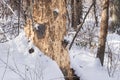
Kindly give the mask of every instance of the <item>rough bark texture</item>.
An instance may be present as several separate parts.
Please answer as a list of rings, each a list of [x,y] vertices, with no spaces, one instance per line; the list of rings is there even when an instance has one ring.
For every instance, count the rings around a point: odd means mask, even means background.
[[[71,0],[72,12],[72,26],[76,31],[77,29],[77,25],[80,24],[81,21],[80,20],[82,17],[82,0]]]
[[[102,16],[101,20],[100,29],[99,42],[97,54],[98,59],[99,58],[102,65],[103,66],[104,59],[105,45],[107,33],[108,27],[108,15],[109,17],[108,13],[109,1],[110,0],[104,0],[103,3],[103,7],[102,14],[101,18]]]
[[[67,53],[67,49],[66,49],[62,46],[62,42],[65,34],[66,34],[66,14],[65,1],[63,0],[35,0],[34,5],[33,13],[33,17],[34,25],[37,23],[38,24],[43,24],[46,28],[45,32],[44,37],[40,38],[37,37],[38,35],[34,29],[32,28],[32,24],[30,19],[27,19],[27,21],[26,25],[24,29],[28,38],[30,38],[37,47],[48,56],[57,62],[57,63],[63,72],[63,74],[67,77],[69,78],[65,80],[72,80],[71,75],[72,77],[72,73],[70,69],[69,56],[68,51]]]

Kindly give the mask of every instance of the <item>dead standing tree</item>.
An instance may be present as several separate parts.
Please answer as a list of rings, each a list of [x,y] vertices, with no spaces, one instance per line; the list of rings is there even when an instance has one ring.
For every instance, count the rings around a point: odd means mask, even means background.
[[[32,5],[31,13],[31,17],[29,18],[27,18],[26,25],[24,29],[28,38],[43,52],[48,56],[57,62],[57,63],[63,72],[63,74],[68,78],[65,80],[72,80],[72,73],[70,69],[70,64],[69,55],[67,51],[62,44],[63,38],[64,40],[64,36],[66,33],[66,7],[65,0],[34,0],[34,3],[30,1],[30,5]]]

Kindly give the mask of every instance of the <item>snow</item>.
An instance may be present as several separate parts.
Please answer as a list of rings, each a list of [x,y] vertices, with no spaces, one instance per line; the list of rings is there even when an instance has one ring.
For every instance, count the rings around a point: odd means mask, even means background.
[[[33,43],[28,40],[25,36],[25,34],[23,30],[19,35],[19,36],[14,39],[9,41],[9,42],[4,43],[0,43],[0,80],[64,80],[63,74],[62,73],[55,61],[52,60],[48,57],[43,54],[38,48],[33,45]],[[103,67],[101,65],[99,59],[96,58],[95,54],[91,53],[88,49],[81,48],[75,45],[74,44],[72,48],[69,52],[70,56],[70,60],[71,68],[73,68],[75,70],[75,74],[80,77],[80,80],[120,80],[120,66],[118,68],[115,73],[115,75],[110,77],[108,74],[108,69],[107,71],[106,65],[107,57],[105,57],[105,63]],[[120,36],[116,34],[108,34],[107,41],[108,45],[112,45],[113,46],[112,49],[116,48],[116,51],[113,51],[117,54],[119,54],[120,49]],[[64,38],[70,41],[72,41],[71,40],[73,36],[71,32],[70,35],[69,35]],[[35,51],[31,54],[29,54],[29,49],[30,49],[33,48],[34,50]],[[120,65],[120,63],[119,61],[118,65]]]
[[[37,31],[38,29],[39,24],[35,24],[34,26]]]
[[[71,67],[76,71],[74,72],[78,75],[76,76],[79,76],[81,80],[120,80],[120,77],[119,79],[115,77],[109,77],[109,76],[105,68],[103,67],[101,67],[101,65],[98,59],[96,58],[90,53],[86,51],[80,51],[77,49],[78,50],[74,49],[70,51],[71,61]]]
[[[52,60],[48,57],[43,54],[38,48],[33,45],[33,43],[28,40],[25,36],[25,34],[23,30],[19,35],[19,36],[12,40],[8,39],[6,39],[11,41],[4,43],[0,43],[0,80],[64,80],[64,77],[56,62]],[[120,80],[120,58],[119,56],[119,60],[117,68],[115,71],[115,75],[113,76],[109,76],[107,68],[107,64],[108,56],[106,53],[105,58],[105,62],[103,67],[102,67],[98,58],[96,58],[96,54],[87,49],[78,47],[74,44],[71,50],[69,51],[71,68],[72,68],[75,70],[75,74],[80,77],[80,80]],[[110,46],[111,50],[117,55],[120,56],[120,40],[120,36],[114,33],[115,34],[111,34],[109,33],[107,37],[107,45],[105,46]],[[86,24],[82,25],[84,26],[82,30],[87,31],[88,27],[91,29],[95,21],[93,17],[93,13],[92,13],[88,15],[88,17],[85,22]],[[13,16],[9,16],[7,22],[6,19],[0,19],[1,26],[4,22],[4,24],[8,24],[10,22],[14,22],[11,24],[17,23],[18,21],[15,16],[16,15],[11,15]],[[73,31],[71,27],[70,29],[72,30],[68,32],[67,36],[64,37],[64,39],[69,41],[70,42],[71,42],[75,34],[74,29]],[[88,7],[87,9],[84,9],[86,12],[89,7],[92,0],[85,0],[85,7]],[[101,11],[100,6],[97,6],[97,11],[98,19],[100,19]],[[71,9],[70,5],[67,7],[68,11],[70,17],[71,15],[70,9]],[[33,48],[34,50],[35,51],[31,54],[29,54],[29,49],[30,49]],[[56,8],[52,11],[59,13],[59,9],[57,8]],[[95,32],[95,36],[97,34],[98,36],[98,32],[99,28],[96,29],[98,30],[94,29]],[[79,38],[76,38],[80,40],[81,40],[81,36],[87,36],[83,34],[80,34]],[[38,24],[35,24],[35,28],[38,29]],[[0,26],[0,31],[1,33],[3,32]],[[10,17],[14,17],[12,19],[12,21]],[[88,37],[89,35],[91,33],[88,33]],[[14,14],[17,14],[15,11]],[[74,42],[77,43],[77,40]],[[115,62],[116,60],[116,56],[115,57]],[[98,5],[101,4],[100,2]],[[106,51],[107,53],[107,48]]]
[[[46,56],[37,48],[31,43],[33,42],[29,42],[27,38],[25,37],[25,33],[23,32],[21,32],[18,37],[17,37],[13,40],[10,41],[6,43],[0,43],[0,65],[1,63],[0,68],[0,80],[64,80],[63,75],[61,71],[55,61],[51,60],[50,58]],[[35,49],[33,50],[35,51],[31,54],[29,54],[28,50],[31,48]]]
[[[51,60],[50,58],[46,56],[41,52],[40,53],[39,49],[34,46],[32,42],[29,42],[27,38],[25,37],[25,33],[23,32],[21,32],[20,35],[13,40],[10,41],[6,43],[0,43],[0,65],[0,76],[1,80],[4,78],[4,80],[41,80],[64,80],[63,77],[63,75],[55,61]],[[105,67],[101,67],[101,65],[99,61],[95,56],[96,55],[92,54],[88,51],[84,49],[79,50],[81,49],[78,47],[77,47],[74,45],[72,49],[69,51],[70,55],[70,57],[71,67],[75,70],[75,74],[76,72],[77,76],[79,76],[81,80],[120,80],[120,78],[119,76],[109,77],[107,70]],[[109,36],[108,34],[108,40],[110,43],[110,40],[112,40],[112,42],[118,42],[120,38],[119,39],[119,35],[114,34],[110,34]],[[28,50],[31,48],[33,48],[35,49],[34,53],[30,54],[29,54]],[[116,36],[116,37],[112,39],[109,39],[110,38],[114,37],[112,36]]]
[[[70,55],[71,63],[71,67],[75,70],[75,74],[80,77],[80,80],[120,80],[120,70],[116,71],[115,73],[117,74],[111,77],[108,75],[108,70],[107,72],[106,64],[102,67],[98,58],[96,58],[94,54],[92,54],[86,49],[87,50],[83,49],[78,48],[80,47],[75,47],[75,44],[74,47],[69,51]],[[115,48],[119,48],[118,50],[120,51],[120,36],[116,34],[108,34],[107,40],[108,44],[113,43],[112,45],[113,45],[112,49]],[[117,44],[114,43],[118,42],[117,43]],[[107,57],[104,58],[107,59]],[[120,65],[120,63],[117,64]],[[118,51],[113,51],[116,52]],[[120,69],[120,67],[118,68]]]
[[[58,13],[59,13],[59,9],[57,8],[55,8],[54,11]]]

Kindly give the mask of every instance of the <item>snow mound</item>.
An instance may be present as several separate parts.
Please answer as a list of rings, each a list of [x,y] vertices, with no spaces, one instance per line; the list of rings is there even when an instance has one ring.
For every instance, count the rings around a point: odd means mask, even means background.
[[[75,48],[72,49],[74,50],[70,50],[70,55],[71,63],[71,67],[75,70],[75,74],[80,77],[80,80],[120,80],[119,77],[109,77],[107,70],[103,67],[102,68],[100,62],[97,58],[87,51],[83,50],[79,50]]]
[[[0,65],[1,63],[0,68],[0,80],[31,80],[64,80],[63,75],[61,71],[55,61],[51,60],[50,58],[46,56],[36,47],[31,43],[33,42],[29,42],[27,38],[25,37],[25,33],[23,32],[21,32],[18,37],[17,37],[13,40],[10,41],[6,43],[0,43]],[[32,48],[34,49],[33,53],[29,54],[29,49]]]

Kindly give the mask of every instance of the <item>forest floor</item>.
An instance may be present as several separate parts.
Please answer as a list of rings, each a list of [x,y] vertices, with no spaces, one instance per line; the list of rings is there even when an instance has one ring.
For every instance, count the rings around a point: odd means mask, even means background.
[[[41,52],[30,42],[29,43],[26,37],[24,32],[21,32],[19,36],[16,38],[8,42],[4,43],[0,43],[0,80],[64,80],[64,79],[63,75],[55,61],[51,60],[50,58],[46,56]],[[110,70],[114,70],[110,72],[111,78],[108,73],[107,56],[105,58],[105,63],[104,67],[101,67],[99,60],[95,57],[96,55],[88,50],[88,49],[81,48],[78,46],[74,45],[70,51],[69,50],[70,56],[71,67],[75,70],[75,73],[79,76],[81,80],[120,80],[120,60],[116,63],[117,65],[112,67]],[[118,54],[120,53],[116,51],[119,51],[120,45],[120,36],[119,36],[115,34],[112,34],[108,35],[107,41],[114,46],[116,54],[118,53]],[[30,49],[33,48],[34,50],[32,54],[29,54],[29,49]],[[112,44],[113,42],[114,44],[114,45]],[[115,59],[116,61],[116,58]]]

